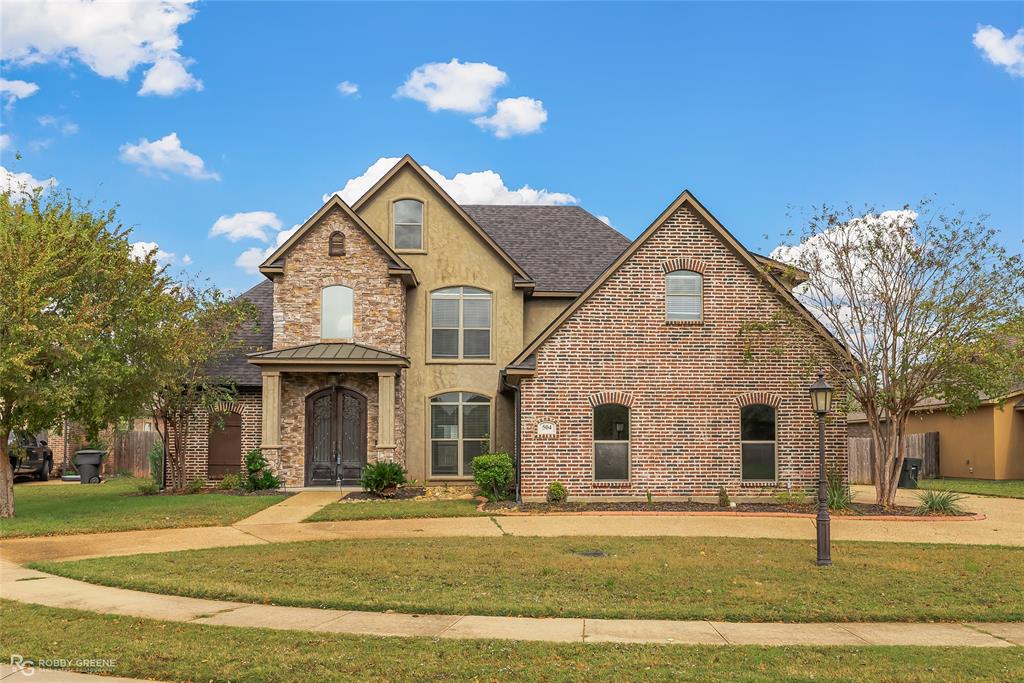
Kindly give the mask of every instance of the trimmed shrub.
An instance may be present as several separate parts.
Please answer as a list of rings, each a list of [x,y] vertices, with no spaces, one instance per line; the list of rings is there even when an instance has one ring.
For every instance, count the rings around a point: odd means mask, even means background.
[[[154,495],[158,493],[159,489],[156,482],[151,479],[144,479],[137,484],[136,488],[139,493],[144,496]]]
[[[381,461],[376,463],[372,463],[364,467],[360,482],[364,490],[385,497],[392,497],[396,494],[398,486],[406,483],[407,479],[405,470],[400,464],[388,461]]]
[[[951,491],[927,490],[919,495],[919,504],[914,513],[920,515],[944,515],[953,516],[963,514],[966,510],[958,503],[966,497]]]
[[[561,503],[566,501],[568,496],[567,490],[563,484],[557,481],[550,483],[547,495],[547,501],[550,503]]]
[[[191,480],[186,484],[184,493],[188,494],[196,494],[202,491],[205,487],[206,483],[205,479],[200,478],[200,479]]]
[[[475,482],[480,489],[481,493],[491,501],[501,500],[505,498],[514,480],[514,466],[511,456],[507,453],[493,453],[475,457],[471,463]]]
[[[281,484],[280,480],[274,475],[260,449],[256,448],[246,453],[246,466],[247,478],[245,484],[245,489],[251,491],[274,489],[280,488]]]
[[[730,499],[728,494],[724,486],[720,486],[718,494],[718,505],[721,507],[730,507]]]
[[[223,490],[241,490],[243,487],[243,482],[241,474],[232,472],[224,475],[222,479],[218,483],[218,489]]]
[[[852,509],[852,492],[850,488],[843,480],[842,472],[833,469],[826,472],[826,486],[828,506],[830,510],[840,511]]]
[[[786,505],[798,506],[807,503],[807,494],[802,490],[797,490],[793,491],[780,491],[774,494],[774,497],[779,504]]]

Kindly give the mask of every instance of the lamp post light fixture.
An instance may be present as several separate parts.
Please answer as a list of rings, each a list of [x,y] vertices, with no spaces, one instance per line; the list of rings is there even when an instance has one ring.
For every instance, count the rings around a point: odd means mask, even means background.
[[[832,564],[830,550],[830,520],[828,507],[825,462],[825,417],[830,410],[833,388],[824,379],[823,374],[819,373],[818,378],[809,388],[812,409],[818,418],[819,479],[818,484],[818,507],[816,519],[817,537],[817,566],[828,566]]]

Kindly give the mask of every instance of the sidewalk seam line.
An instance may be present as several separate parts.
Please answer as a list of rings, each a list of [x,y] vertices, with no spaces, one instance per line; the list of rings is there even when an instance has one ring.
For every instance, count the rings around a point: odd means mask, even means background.
[[[456,625],[462,621],[467,615],[459,615],[457,619],[437,633],[435,637],[445,637],[444,634],[446,633]]]
[[[839,623],[838,626],[843,630],[857,639],[861,641],[867,645],[872,645],[872,643],[863,637],[856,633],[852,631],[844,624]]]
[[[706,622],[722,639],[728,646],[733,644],[715,625],[712,621],[708,620]]]

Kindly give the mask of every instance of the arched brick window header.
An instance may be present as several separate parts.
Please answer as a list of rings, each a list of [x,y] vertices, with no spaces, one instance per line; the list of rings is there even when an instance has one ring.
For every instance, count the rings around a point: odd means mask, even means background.
[[[345,237],[343,233],[339,231],[335,231],[330,235],[329,240],[328,252],[329,256],[341,256],[345,255]]]
[[[663,271],[667,273],[682,270],[686,270],[696,272],[703,275],[705,271],[705,264],[697,259],[686,257],[678,257],[662,262]]]
[[[214,414],[227,413],[233,413],[238,415],[242,415],[242,405],[236,402],[220,401],[213,406],[210,412]]]
[[[768,405],[777,409],[781,406],[782,400],[780,396],[772,394],[768,392],[760,391],[762,392],[751,392],[740,395],[736,397],[736,401],[739,407],[743,407],[748,405],[761,404]]]
[[[596,407],[600,405],[609,404],[618,404],[631,407],[634,400],[632,395],[622,391],[615,391],[613,390],[600,392],[589,396],[589,401],[592,407]]]

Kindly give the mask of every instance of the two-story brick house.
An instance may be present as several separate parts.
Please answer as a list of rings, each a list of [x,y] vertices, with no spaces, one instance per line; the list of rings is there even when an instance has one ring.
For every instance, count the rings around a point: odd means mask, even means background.
[[[365,463],[385,459],[403,462],[411,477],[427,483],[469,483],[472,457],[496,449],[519,454],[523,495],[541,498],[552,480],[564,481],[573,495],[708,495],[723,485],[733,493],[768,491],[778,486],[807,487],[815,478],[815,434],[805,389],[813,375],[807,361],[834,343],[824,331],[795,325],[781,353],[751,353],[738,331],[745,322],[777,318],[780,310],[807,315],[789,292],[787,274],[780,265],[746,251],[686,192],[634,243],[577,206],[460,206],[410,157],[405,157],[352,206],[334,196],[260,266],[266,280],[242,296],[260,308],[261,323],[245,340],[259,351],[223,359],[212,371],[237,383],[240,397],[216,423],[197,413],[188,449],[191,476],[214,478],[239,465],[243,451],[259,445],[287,486],[355,484]],[[829,425],[830,456],[845,469],[845,423]]]

